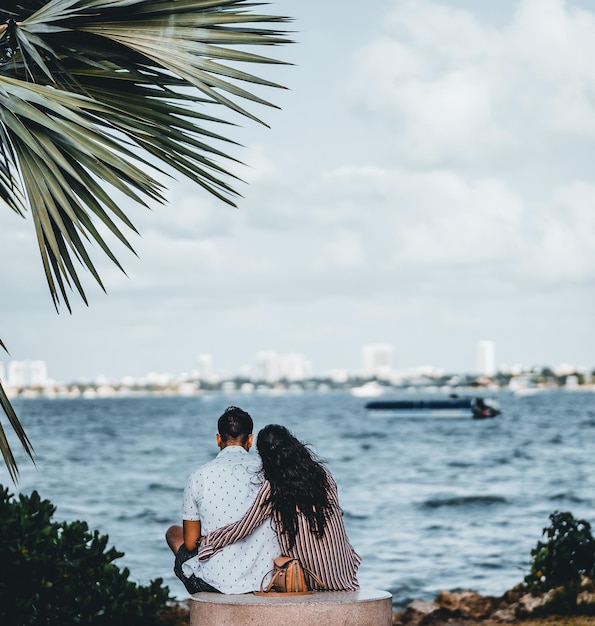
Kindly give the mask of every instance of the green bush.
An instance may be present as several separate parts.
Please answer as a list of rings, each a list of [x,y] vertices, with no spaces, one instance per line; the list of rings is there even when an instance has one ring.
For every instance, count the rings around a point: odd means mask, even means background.
[[[575,519],[571,513],[556,511],[550,515],[551,525],[542,531],[548,537],[546,542],[539,541],[531,553],[533,559],[530,572],[525,578],[528,589],[535,594],[544,593],[551,589],[557,590],[552,597],[549,608],[567,612],[571,611],[576,607],[577,597],[581,587],[581,580],[583,576],[591,578],[595,575],[595,540],[592,536],[590,522]]]
[[[162,579],[154,579],[147,588],[128,581],[129,569],[121,570],[112,562],[124,554],[112,548],[106,549],[108,535],[100,536],[98,531],[90,532],[85,522],[59,523],[51,521],[56,509],[49,500],[41,500],[36,490],[30,496],[20,495],[18,501],[0,485],[0,625],[13,626],[162,626],[170,599],[168,587],[162,586]]]

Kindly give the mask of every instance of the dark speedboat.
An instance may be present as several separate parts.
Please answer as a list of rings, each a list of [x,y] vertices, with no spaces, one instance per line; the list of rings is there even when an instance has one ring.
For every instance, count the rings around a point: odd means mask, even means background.
[[[476,419],[493,418],[501,413],[498,401],[491,398],[450,396],[446,398],[438,399],[394,400],[372,401],[365,404],[366,409],[376,412],[384,412],[401,417],[432,417],[443,418],[450,417],[454,418],[469,417]]]

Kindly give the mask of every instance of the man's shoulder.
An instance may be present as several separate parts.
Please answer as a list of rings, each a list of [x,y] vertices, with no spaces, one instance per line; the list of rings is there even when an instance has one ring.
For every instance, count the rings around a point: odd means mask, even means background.
[[[188,477],[189,480],[194,480],[198,479],[206,473],[208,473],[209,469],[212,468],[220,463],[218,455],[210,460],[191,471]]]
[[[215,471],[222,466],[231,465],[244,467],[248,469],[256,471],[260,469],[261,465],[260,459],[257,455],[251,454],[243,448],[239,446],[229,446],[221,451],[217,456],[201,466],[194,472],[197,474],[205,473],[211,471]]]
[[[260,468],[261,466],[261,461],[259,455],[247,453],[243,459],[246,464],[247,465],[253,467]]]

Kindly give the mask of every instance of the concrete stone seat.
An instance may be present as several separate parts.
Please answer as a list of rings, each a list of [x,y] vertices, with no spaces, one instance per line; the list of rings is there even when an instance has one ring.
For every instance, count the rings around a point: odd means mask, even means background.
[[[211,593],[197,593],[191,596],[190,611],[190,626],[278,626],[282,624],[295,624],[301,626],[392,626],[392,595],[384,590],[363,589],[358,591],[342,592],[318,592],[306,595],[281,597],[277,596],[259,596],[251,594],[231,595]]]

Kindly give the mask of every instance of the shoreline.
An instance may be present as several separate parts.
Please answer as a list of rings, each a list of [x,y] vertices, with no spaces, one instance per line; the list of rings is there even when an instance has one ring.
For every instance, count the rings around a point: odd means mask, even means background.
[[[442,590],[432,602],[415,600],[408,605],[406,609],[392,612],[392,626],[571,626],[595,626],[595,596],[592,592],[584,600],[584,606],[588,608],[591,615],[535,615],[534,612],[544,605],[551,596],[531,596],[520,585],[498,597],[483,596],[474,591],[447,592]],[[190,597],[183,600],[173,600],[170,606],[171,612],[166,622],[167,626],[188,626],[190,618]]]

